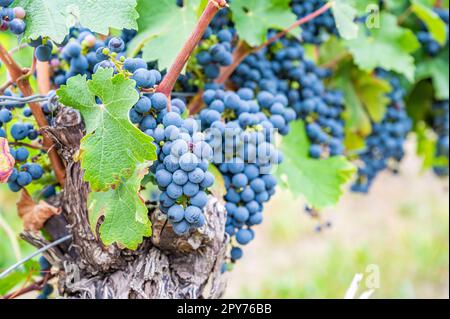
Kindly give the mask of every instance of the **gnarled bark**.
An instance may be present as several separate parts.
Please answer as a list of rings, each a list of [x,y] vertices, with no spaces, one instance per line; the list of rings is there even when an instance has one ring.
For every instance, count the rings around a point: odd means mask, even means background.
[[[179,237],[174,234],[165,216],[153,205],[149,202],[149,212],[153,225],[153,236],[144,240],[136,251],[122,249],[116,245],[104,246],[91,229],[88,218],[87,201],[89,186],[83,180],[83,172],[76,158],[83,133],[83,128],[79,114],[72,109],[61,107],[56,122],[56,126],[45,129],[46,133],[50,136],[66,166],[66,178],[65,187],[59,199],[63,215],[57,221],[52,219],[47,222],[46,228],[50,229],[50,234],[62,234],[69,233],[73,235],[71,245],[59,246],[46,254],[57,273],[60,294],[64,297],[94,299],[92,298],[135,299],[162,298],[220,298],[225,290],[225,282],[221,272],[221,266],[225,257],[228,239],[224,232],[226,216],[225,207],[212,196],[205,210],[207,222],[205,226],[185,237]],[[30,234],[24,234],[24,238],[36,246],[44,245],[45,241]]]

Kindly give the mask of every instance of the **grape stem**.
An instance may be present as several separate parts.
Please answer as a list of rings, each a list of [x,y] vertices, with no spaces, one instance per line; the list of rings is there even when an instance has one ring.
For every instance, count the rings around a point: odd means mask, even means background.
[[[15,146],[19,146],[26,147],[31,149],[40,150],[48,150],[45,147],[34,145],[26,143],[20,142],[11,142],[8,144]]]
[[[327,62],[320,65],[319,67],[321,68],[328,69],[332,69],[336,68],[339,63],[344,60],[348,58],[351,58],[351,54],[347,52],[345,52],[337,56],[333,59]]]
[[[171,67],[161,83],[157,88],[156,91],[164,94],[169,98],[177,80],[178,80],[179,76],[184,68],[193,52],[201,40],[207,28],[218,11],[223,8],[228,6],[227,1],[225,0],[209,0],[195,28],[185,43],[182,49]],[[170,109],[170,102],[169,104],[169,111]]]
[[[26,75],[30,72],[26,69],[22,69],[12,57],[2,44],[0,44],[0,60],[2,60],[7,69],[13,83],[17,85],[25,98],[34,94],[28,78]],[[49,137],[44,134],[43,137],[43,144],[44,148],[49,149],[48,154],[57,179],[60,185],[63,186],[65,178],[65,169],[61,159],[57,153],[53,143]],[[47,127],[48,123],[39,103],[34,102],[30,102],[29,105],[35,118],[39,128]]]
[[[49,280],[54,277],[54,276],[48,273],[49,274],[46,274],[44,278],[38,281],[32,283],[28,286],[22,288],[16,291],[6,295],[0,298],[7,299],[14,299],[18,297],[31,292],[36,291],[42,290]]]
[[[39,93],[43,95],[46,95],[51,90],[50,73],[50,66],[49,62],[39,62],[38,60],[36,67],[37,80]]]
[[[27,43],[23,43],[23,44],[18,45],[20,46],[15,47],[9,51],[9,55],[10,53],[11,55],[29,46],[28,45]]]
[[[13,82],[10,80],[9,79],[6,83],[1,86],[0,87],[0,95],[3,95],[7,88],[9,88],[12,84],[13,86]]]

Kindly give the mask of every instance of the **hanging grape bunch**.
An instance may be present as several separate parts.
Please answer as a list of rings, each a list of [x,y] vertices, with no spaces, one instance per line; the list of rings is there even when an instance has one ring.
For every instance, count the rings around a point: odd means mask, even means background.
[[[10,7],[14,0],[0,0],[0,30],[3,31],[8,31],[8,30],[12,33],[16,35],[21,35],[25,32],[26,28],[26,24],[24,20],[26,15],[25,10],[21,7]]]

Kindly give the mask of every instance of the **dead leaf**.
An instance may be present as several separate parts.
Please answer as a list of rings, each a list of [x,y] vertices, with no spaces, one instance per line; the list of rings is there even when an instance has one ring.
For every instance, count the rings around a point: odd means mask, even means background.
[[[39,203],[35,203],[27,191],[24,189],[22,191],[20,200],[17,203],[18,214],[22,218],[25,231],[37,232],[40,231],[43,227],[46,221],[51,217],[55,215],[60,215],[61,209],[53,206],[49,204],[44,201],[40,201]]]

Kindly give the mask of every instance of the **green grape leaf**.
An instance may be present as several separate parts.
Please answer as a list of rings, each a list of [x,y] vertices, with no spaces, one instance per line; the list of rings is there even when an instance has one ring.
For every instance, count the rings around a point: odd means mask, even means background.
[[[380,122],[384,117],[389,101],[387,95],[392,89],[388,82],[359,69],[350,61],[340,64],[336,71],[331,84],[343,91],[346,109],[344,115],[346,119],[346,145],[349,150],[353,150],[358,149],[364,145],[363,138],[369,135],[372,131],[372,122]]]
[[[351,54],[349,52],[343,44],[342,41],[335,36],[332,36],[319,47],[318,62],[319,65],[325,65],[325,67],[339,67],[341,63],[345,62],[346,58],[351,58]]]
[[[168,69],[175,60],[177,55],[181,50],[185,42],[194,29],[198,19],[198,10],[202,0],[191,0],[185,1],[183,8],[177,6],[176,1],[166,0],[139,0],[137,8],[140,15],[138,21],[139,33],[129,45],[128,53],[133,56],[142,50],[142,58],[148,61],[158,61],[158,66],[160,70]]]
[[[390,100],[387,94],[391,92],[392,88],[389,82],[385,80],[367,73],[365,72],[357,72],[357,75],[353,77],[353,81],[356,93],[364,105],[372,121],[377,122],[377,123],[382,121],[386,112],[387,105],[388,105]]]
[[[435,97],[439,100],[445,100],[449,99],[449,52],[448,47],[439,56],[431,59],[427,59],[418,64],[417,69],[416,76],[417,80],[419,80],[431,78],[435,89]]]
[[[280,165],[277,171],[277,175],[283,186],[294,194],[302,194],[306,199],[309,205],[317,209],[320,209],[337,204],[343,193],[343,186],[349,182],[356,170],[355,166],[348,162],[346,158],[342,156],[328,158],[322,160],[312,159],[308,156],[310,143],[306,134],[305,125],[303,121],[298,121],[292,124],[292,132],[282,140],[281,148],[285,157],[284,163]]]
[[[255,47],[264,43],[267,38],[267,33],[269,29],[285,29],[294,23],[297,19],[295,15],[290,8],[290,0],[268,0],[264,1],[256,0],[233,0],[230,4],[231,9],[233,14],[232,18],[236,26],[236,29],[241,39],[245,41],[251,46]],[[291,33],[294,35],[299,37],[301,31],[300,28],[295,28],[297,29]]]
[[[153,139],[142,132],[129,121],[129,110],[140,99],[135,87],[135,82],[119,74],[113,76],[113,68],[105,69],[101,68],[92,76],[92,80],[86,81],[86,76],[77,76],[69,79],[67,85],[61,87],[57,92],[61,102],[65,105],[79,110],[85,121],[87,134],[81,141],[80,154],[82,168],[85,170],[84,177],[93,191],[105,191],[121,182],[121,179],[130,177],[136,169],[138,164],[156,159],[156,147],[152,144]],[[100,100],[98,105],[96,99]]]
[[[106,245],[110,245],[116,243],[129,249],[135,250],[144,238],[152,235],[151,222],[148,216],[148,210],[139,194],[142,179],[147,174],[148,170],[146,165],[140,165],[132,177],[127,180],[123,180],[117,188],[106,192],[94,192],[89,195],[89,218],[92,230],[96,233],[97,224],[100,217],[104,217],[99,230],[100,235],[102,242]]]
[[[355,23],[355,19],[357,16],[357,11],[350,2],[341,0],[342,1],[335,1],[332,7],[337,29],[342,38],[349,40],[350,39],[355,39],[358,35],[359,25]]]
[[[410,82],[414,81],[415,65],[415,61],[412,53],[421,47],[414,34],[411,30],[398,26],[396,17],[386,13],[382,13],[380,19],[380,28],[365,29],[361,28],[356,39],[346,41],[346,45],[352,54],[357,65],[362,69],[366,71],[372,71],[378,67],[404,75]]]
[[[406,104],[408,115],[413,121],[415,126],[418,126],[421,122],[425,122],[432,111],[432,106],[434,98],[434,91],[433,86],[431,82],[427,80],[422,80],[415,85],[411,90],[409,94],[406,99]]]
[[[33,275],[39,275],[39,263],[33,260],[29,260],[23,264],[23,268],[19,268],[12,272],[8,275],[0,280],[0,296],[4,295],[10,292],[14,288],[24,284],[29,280],[35,276]]]
[[[16,0],[14,5],[23,7],[27,13],[25,21],[27,25],[24,38],[35,39],[40,36],[49,37],[57,43],[62,43],[70,28],[78,24],[95,32],[107,35],[110,28],[121,29],[137,29],[136,21],[138,14],[135,9],[137,0],[87,0],[83,1],[73,0]]]
[[[446,45],[447,37],[447,27],[444,21],[440,19],[440,18],[432,9],[432,7],[428,7],[416,0],[414,0],[411,9],[423,22],[427,28],[434,39],[442,46]]]

